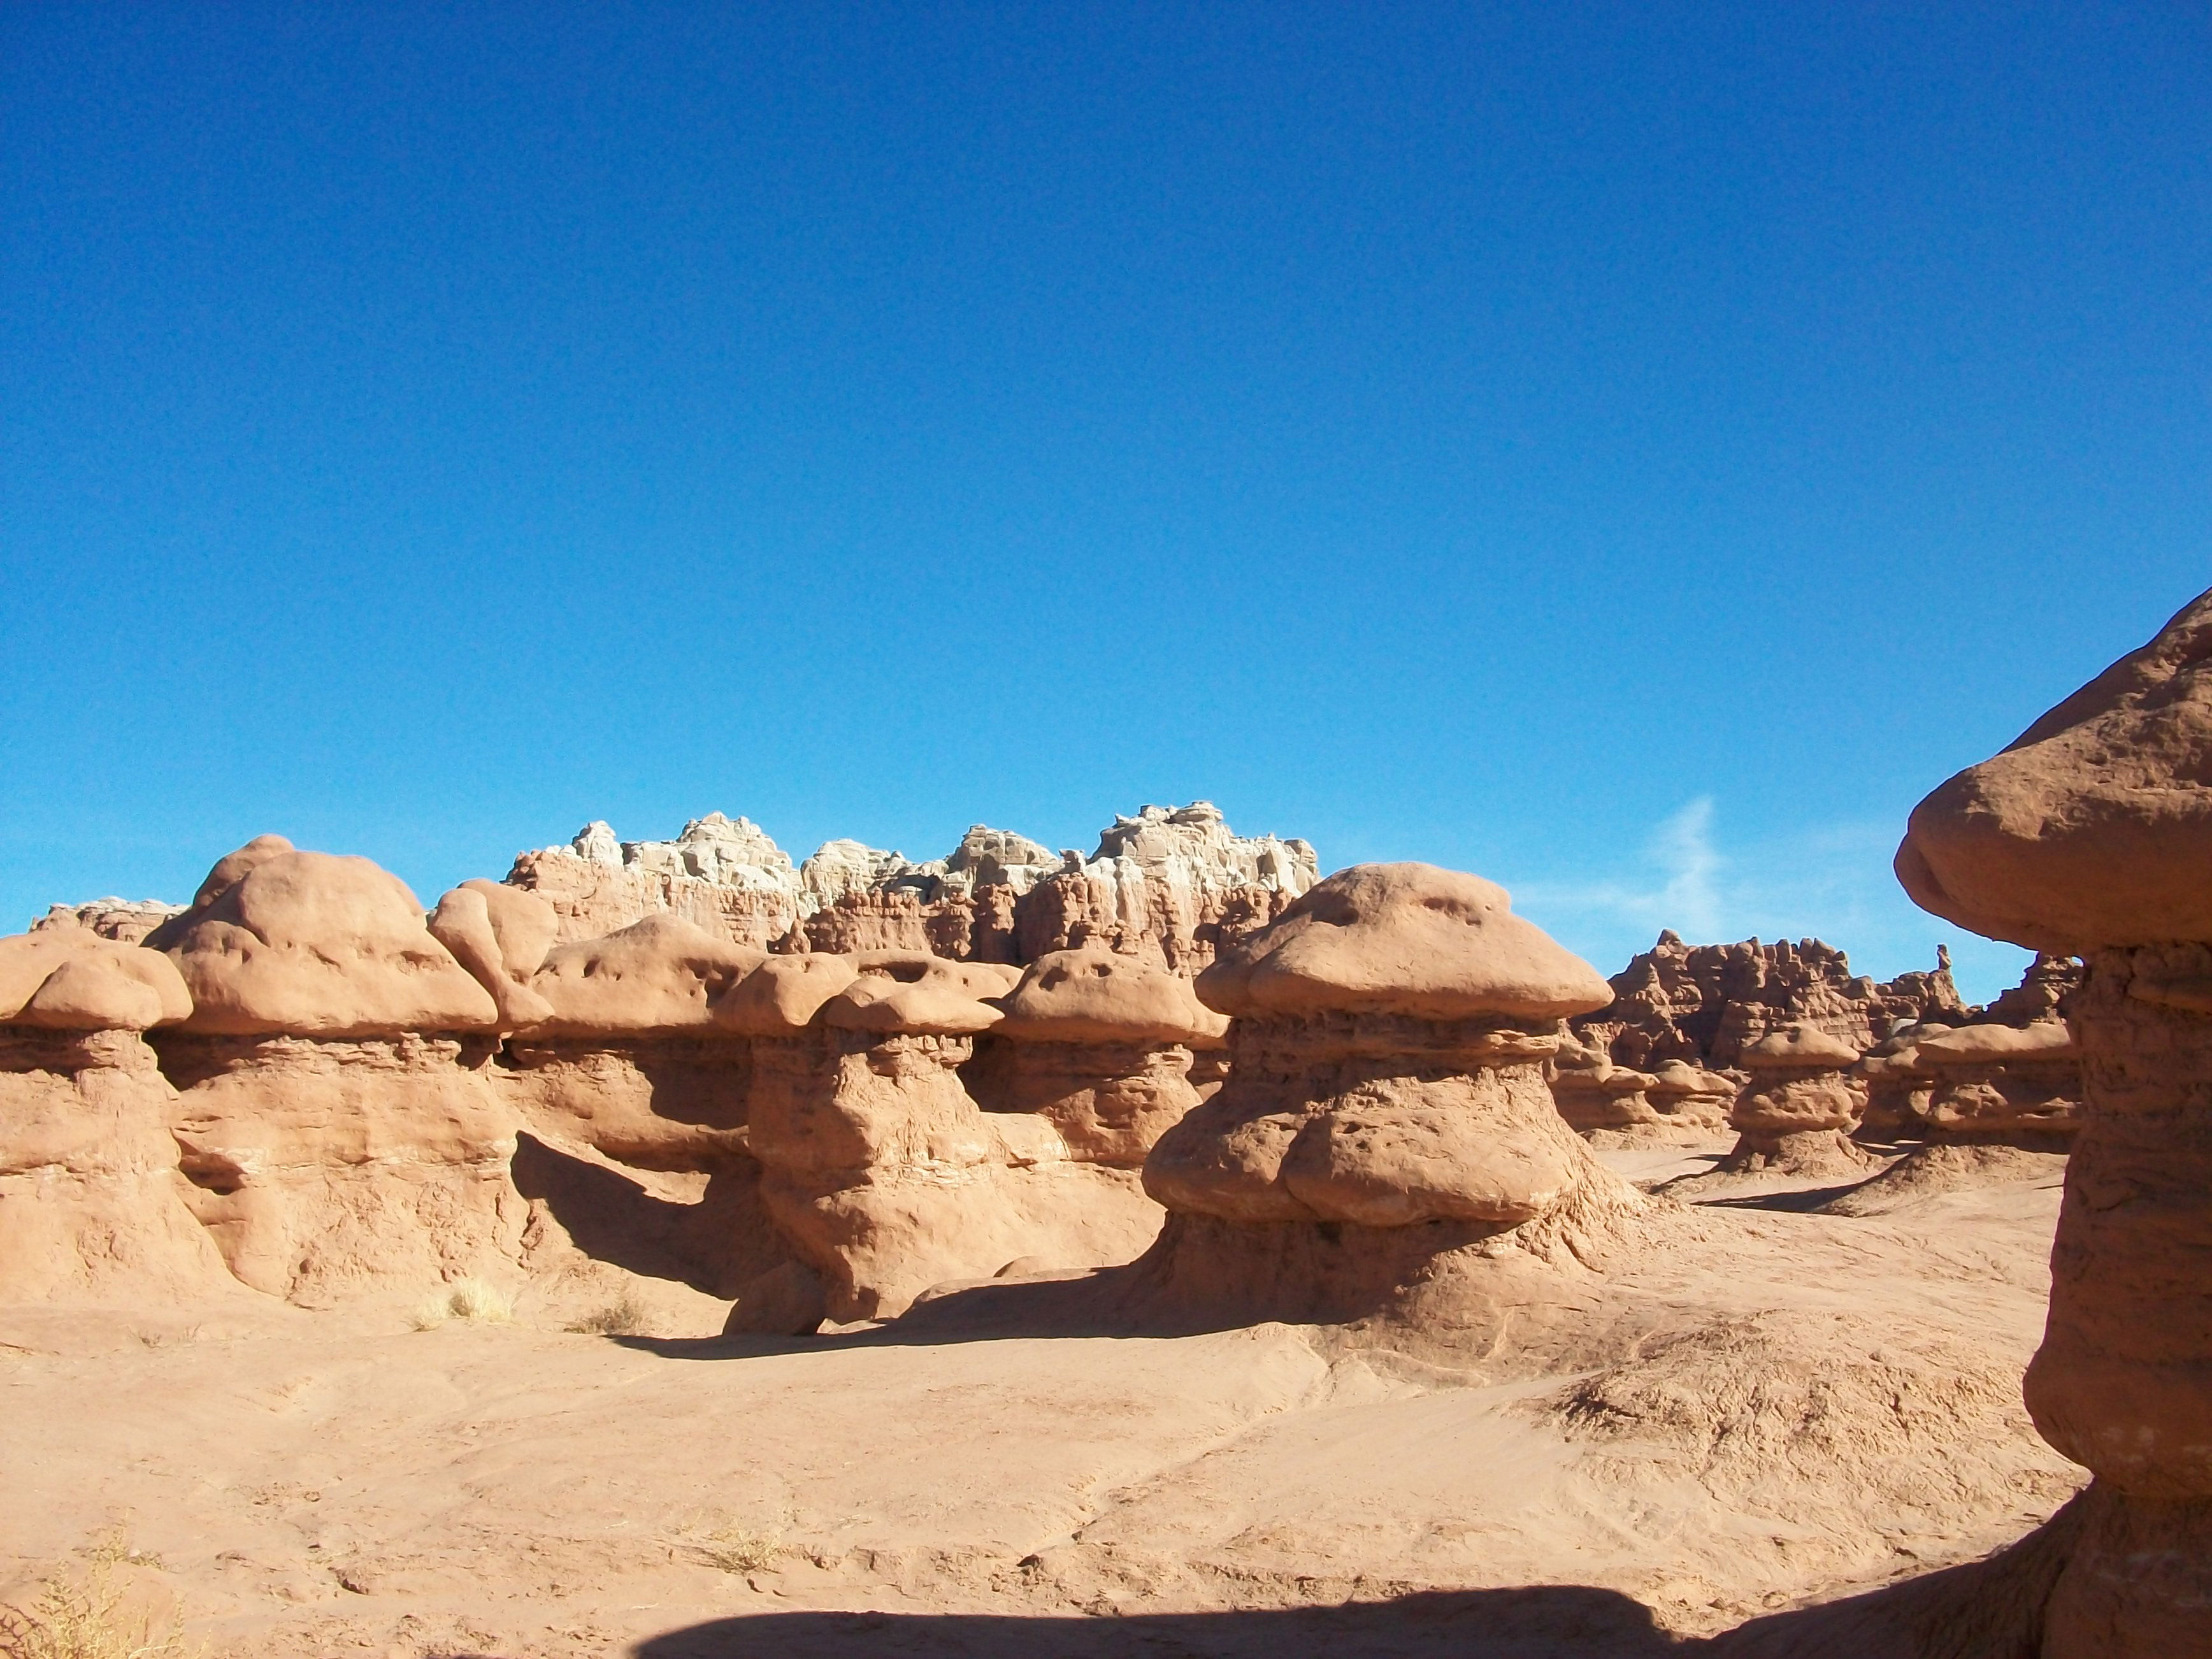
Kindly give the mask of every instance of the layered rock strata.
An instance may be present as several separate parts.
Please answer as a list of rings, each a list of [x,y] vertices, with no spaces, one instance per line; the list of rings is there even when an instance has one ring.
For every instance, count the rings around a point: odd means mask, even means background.
[[[977,1055],[966,1072],[971,1091],[990,1110],[1035,1114],[1054,1126],[1075,1159],[1127,1170],[1139,1170],[1159,1135],[1200,1103],[1190,1075],[1194,1052],[1224,1050],[1228,1020],[1199,1003],[1188,981],[1138,959],[1094,948],[1048,954],[1030,967],[1012,992],[999,1000],[1005,1018],[977,1039]]]
[[[383,1285],[407,1285],[511,1267],[518,1258],[526,1207],[509,1177],[516,1123],[488,1079],[500,1013],[494,998],[427,929],[421,905],[402,883],[366,860],[295,850],[279,836],[262,836],[218,862],[188,908],[148,938],[174,963],[193,1000],[190,1018],[155,1037],[163,1069],[181,1091],[173,1126],[196,1214],[238,1278],[251,1286],[308,1304]]]
[[[975,824],[947,857],[921,863],[849,840],[831,841],[798,866],[757,825],[715,814],[691,822],[674,842],[621,842],[604,823],[586,826],[570,844],[520,854],[506,880],[551,902],[563,940],[597,936],[666,910],[735,943],[786,952],[923,951],[955,959],[1025,963],[1054,951],[1091,945],[1148,959],[1188,975],[1205,965],[1221,945],[1265,925],[1318,876],[1314,850],[1304,841],[1236,836],[1210,802],[1180,807],[1149,806],[1107,827],[1090,859],[1073,851],[1056,855],[1021,835]]]
[[[185,1202],[178,1147],[169,1131],[178,1097],[159,1071],[143,1032],[186,1018],[191,1006],[183,980],[166,957],[104,937],[73,920],[0,940],[0,1302],[193,1298],[235,1286]]]
[[[1170,1212],[1160,1242],[1131,1273],[1132,1290],[1187,1321],[1381,1322],[1443,1349],[1497,1352],[1508,1323],[1526,1341],[1589,1303],[1586,1263],[1645,1205],[1639,1195],[1601,1167],[1555,1110],[1545,1073],[1565,1017],[1601,1006],[1608,994],[1595,972],[1511,911],[1504,890],[1477,878],[1418,864],[1349,868],[1314,886],[1272,927],[1225,953],[1196,983],[1200,1000],[1229,1017],[1232,1066],[1226,1085],[1160,1138],[1145,1167],[1145,1186]]]
[[[810,1295],[795,1293],[788,1275],[737,1303],[732,1329],[762,1328],[755,1305],[765,1304],[773,1326],[895,1316],[934,1285],[989,1276],[1018,1259],[1073,1267],[1126,1259],[1148,1243],[1159,1221],[1129,1172],[1071,1161],[1059,1132],[1041,1117],[983,1113],[962,1084],[975,1037],[1002,1018],[991,1000],[1012,990],[1016,974],[1004,968],[917,954],[778,957],[762,963],[716,1006],[718,1023],[753,1040],[750,1147],[764,1168],[761,1190],[769,1212],[816,1277]]]
[[[2051,1297],[2045,1339],[2026,1376],[2028,1409],[2047,1441],[2095,1474],[2084,1522],[2044,1612],[2045,1659],[2191,1655],[2212,1650],[2205,1611],[2212,1601],[2212,592],[2194,600],[2158,636],[2054,708],[2001,755],[1955,775],[1916,807],[1896,862],[1900,881],[1923,908],[1986,935],[2087,962],[2081,987],[2066,1000],[2066,1020],[2081,1051],[2086,1092],[2053,1252]]]

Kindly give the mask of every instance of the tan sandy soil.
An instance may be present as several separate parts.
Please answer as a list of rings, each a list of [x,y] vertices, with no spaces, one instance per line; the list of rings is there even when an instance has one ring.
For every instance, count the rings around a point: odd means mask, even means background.
[[[902,1341],[896,1328],[792,1342],[611,1338],[568,1334],[525,1295],[514,1323],[412,1329],[400,1305],[309,1314],[274,1304],[114,1312],[0,1310],[0,1596],[20,1599],[111,1527],[158,1563],[124,1570],[143,1596],[174,1599],[211,1655],[588,1656],[1009,1654],[1643,1655],[1780,1607],[1967,1559],[2017,1537],[2058,1506],[2081,1478],[2035,1437],[2018,1401],[2018,1376],[2040,1332],[2057,1187],[2048,1176],[1936,1194],[1871,1218],[1812,1213],[1819,1195],[1735,1188],[1698,1209],[1668,1252],[1624,1269],[1672,1310],[1667,1327],[1626,1361],[1579,1376],[1492,1387],[1381,1353],[1350,1353],[1280,1324],[1187,1338]],[[1710,1165],[1722,1145],[1606,1153],[1616,1169],[1646,1184]]]

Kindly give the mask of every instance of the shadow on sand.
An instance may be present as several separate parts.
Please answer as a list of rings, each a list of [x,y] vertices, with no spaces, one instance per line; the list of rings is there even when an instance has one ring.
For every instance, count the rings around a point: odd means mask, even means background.
[[[891,1656],[952,1659],[1529,1659],[1569,1654],[1599,1659],[1644,1659],[1686,1650],[1654,1626],[1648,1610],[1626,1595],[1601,1589],[1559,1586],[1480,1591],[1421,1593],[1388,1601],[1332,1607],[1109,1616],[855,1613],[781,1613],[720,1620],[654,1637],[632,1650],[638,1659],[891,1659]]]
[[[773,1613],[714,1620],[651,1638],[630,1650],[637,1659],[2037,1659],[2043,1644],[2043,1610],[2083,1524],[2087,1494],[2067,1504],[2048,1523],[1996,1555],[1836,1601],[1765,1616],[1711,1638],[1678,1638],[1659,1628],[1644,1605],[1609,1589],[1569,1585],[1418,1593],[1384,1601],[1306,1607],[1091,1615],[810,1612]]]

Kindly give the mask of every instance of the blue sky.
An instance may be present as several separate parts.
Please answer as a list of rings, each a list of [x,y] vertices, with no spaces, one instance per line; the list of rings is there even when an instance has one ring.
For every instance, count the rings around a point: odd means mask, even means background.
[[[1882,975],[1923,964],[1949,939],[1971,989],[1990,995],[2021,959],[1917,914],[1887,872],[1906,811],[2212,582],[2212,29],[2198,7],[1304,6],[8,6],[0,33],[0,924],[98,893],[185,896],[216,855],[261,830],[382,860],[428,896],[600,817],[642,838],[714,808],[750,815],[799,854],[835,834],[935,856],[978,819],[1085,849],[1113,812],[1208,796],[1242,829],[1309,836],[1328,865],[1413,857],[1482,872],[1607,972],[1667,924],[1698,938],[1822,934]]]

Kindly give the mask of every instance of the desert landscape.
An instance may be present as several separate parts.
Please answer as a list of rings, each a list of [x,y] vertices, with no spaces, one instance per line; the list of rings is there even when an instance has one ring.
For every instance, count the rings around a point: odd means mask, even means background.
[[[796,863],[750,821],[710,815],[669,842],[622,842],[605,823],[424,903],[374,862],[263,836],[218,858],[191,901],[64,903],[0,945],[0,1653],[523,1658],[910,1654],[1832,1655],[1839,1659],[2169,1659],[2212,1647],[2212,942],[2205,761],[2212,735],[2212,592],[1986,760],[1934,788],[1903,829],[1897,877],[1927,910],[2039,953],[2020,984],[1984,1007],[1963,1000],[1945,963],[1877,982],[1822,941],[1691,945],[1671,932],[1607,980],[1478,876],[1413,862],[1325,866],[1304,840],[1239,836],[1206,802],[1116,817],[1088,856],[980,825],[930,862],[837,840]]]

